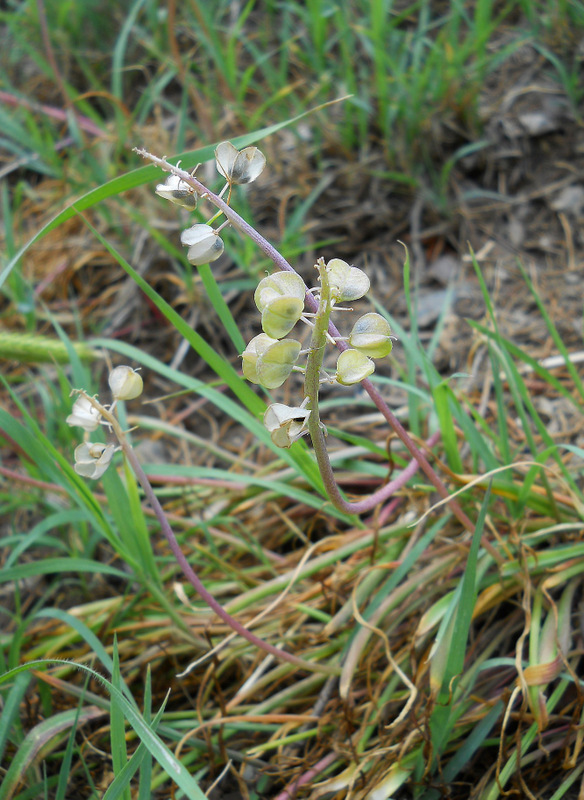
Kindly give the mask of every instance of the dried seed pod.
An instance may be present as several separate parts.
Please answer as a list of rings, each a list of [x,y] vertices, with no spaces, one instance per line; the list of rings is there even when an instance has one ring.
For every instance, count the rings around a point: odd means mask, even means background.
[[[190,263],[197,266],[211,262],[219,258],[223,252],[224,248],[224,244],[222,240],[215,230],[210,225],[204,224],[195,224],[181,233],[181,240],[182,244],[189,247],[187,258]]]
[[[128,366],[120,365],[112,370],[108,377],[108,381],[114,400],[130,400],[139,396],[143,390],[143,382],[139,373],[135,370]]]
[[[170,174],[163,183],[156,186],[155,193],[175,204],[190,210],[195,210],[197,203],[197,196],[192,187],[176,175]]]
[[[291,407],[284,404],[274,403],[269,406],[264,416],[264,424],[267,430],[270,432],[272,441],[279,447],[288,448],[303,435],[308,432],[306,426],[311,412],[305,408],[301,407]]]
[[[255,180],[262,172],[266,163],[265,155],[256,147],[251,146],[239,151],[228,140],[219,144],[215,149],[216,165],[218,172],[231,184],[246,184]]]
[[[109,444],[85,442],[76,447],[74,453],[75,463],[74,468],[76,473],[84,477],[96,480],[102,476],[107,469],[117,449],[114,444]]]

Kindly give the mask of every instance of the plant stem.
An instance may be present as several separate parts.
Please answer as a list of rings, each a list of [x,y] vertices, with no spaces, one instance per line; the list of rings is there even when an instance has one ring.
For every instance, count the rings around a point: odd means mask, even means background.
[[[111,427],[147,498],[159,522],[163,533],[173,554],[187,579],[210,608],[235,632],[260,649],[272,655],[281,661],[285,661],[295,666],[311,672],[319,672],[331,675],[340,675],[340,668],[307,661],[270,644],[254,634],[228,613],[205,587],[185,557],[149,480],[141,466],[116,417],[91,397],[83,393]]]

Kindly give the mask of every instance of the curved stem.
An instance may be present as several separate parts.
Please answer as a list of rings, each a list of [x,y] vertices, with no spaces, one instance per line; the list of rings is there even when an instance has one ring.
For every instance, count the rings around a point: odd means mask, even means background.
[[[83,393],[111,427],[143,490],[159,522],[162,531],[171,549],[185,576],[200,596],[215,613],[235,632],[260,649],[274,656],[281,661],[285,661],[297,667],[313,672],[319,672],[331,675],[341,674],[339,668],[307,661],[270,644],[254,634],[228,613],[205,587],[185,557],[149,480],[141,466],[116,417],[93,398]]]
[[[185,576],[200,596],[207,604],[232,630],[263,651],[271,654],[281,661],[285,661],[297,667],[313,672],[321,672],[331,675],[336,675],[341,672],[338,668],[307,661],[270,644],[254,634],[228,613],[204,586],[185,557],[168,522],[158,499],[146,475],[138,461],[132,448],[127,446],[124,451],[159,522],[170,547]]]

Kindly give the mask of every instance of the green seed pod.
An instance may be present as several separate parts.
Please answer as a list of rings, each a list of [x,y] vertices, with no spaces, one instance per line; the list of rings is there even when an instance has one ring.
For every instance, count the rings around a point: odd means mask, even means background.
[[[374,372],[375,368],[374,362],[364,354],[354,349],[347,349],[341,353],[337,361],[336,380],[342,385],[348,386],[358,383],[366,378]]]
[[[280,339],[286,336],[296,324],[301,317],[304,307],[304,298],[300,299],[296,297],[283,296],[274,298],[271,302],[267,304],[262,313],[262,328],[266,334],[276,339]]]
[[[256,384],[260,383],[259,376],[257,370],[257,365],[258,357],[277,341],[277,340],[263,333],[251,339],[242,355],[242,363],[243,373],[247,380]]]
[[[326,267],[329,274],[329,278],[331,290],[331,296],[335,302],[349,302],[361,298],[369,291],[370,283],[366,274],[361,270],[356,267],[351,266],[341,259],[336,258],[329,261]]]
[[[293,339],[283,339],[268,348],[258,357],[257,371],[259,382],[264,388],[275,389],[282,385],[288,377],[297,361],[301,348],[300,343]]]
[[[292,297],[304,300],[306,289],[304,282],[298,274],[284,271],[278,271],[262,279],[259,283],[254,294],[254,300],[259,311],[262,313],[269,303],[278,297]]]
[[[391,329],[389,324],[386,319],[379,314],[372,312],[364,315],[358,319],[354,325],[349,337],[349,344],[370,358],[382,358],[388,355],[392,351]]]
[[[301,348],[300,343],[293,339],[285,339],[278,341],[264,333],[252,338],[242,356],[243,362],[243,374],[250,382],[259,384],[268,389],[272,389],[280,387],[290,374],[298,358]]]

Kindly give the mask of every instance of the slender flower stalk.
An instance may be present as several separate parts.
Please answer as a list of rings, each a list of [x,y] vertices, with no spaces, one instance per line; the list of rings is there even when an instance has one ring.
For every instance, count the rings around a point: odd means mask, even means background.
[[[331,675],[340,675],[340,668],[307,661],[270,644],[254,634],[228,613],[204,586],[184,555],[159,501],[147,476],[140,464],[115,414],[84,392],[79,395],[85,397],[110,427],[141,486],[147,499],[155,514],[170,548],[185,576],[203,600],[232,630],[260,649],[272,655],[281,661],[285,661],[297,667],[313,672],[319,672]]]
[[[263,651],[272,655],[280,661],[285,661],[296,667],[312,672],[320,672],[330,675],[340,675],[340,668],[307,661],[270,644],[254,634],[228,613],[205,587],[194,571],[184,555],[145,472],[139,463],[132,448],[122,446],[125,454],[159,522],[164,535],[185,576],[203,600],[233,631]]]

